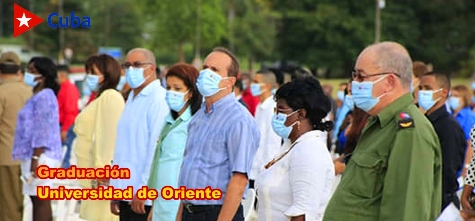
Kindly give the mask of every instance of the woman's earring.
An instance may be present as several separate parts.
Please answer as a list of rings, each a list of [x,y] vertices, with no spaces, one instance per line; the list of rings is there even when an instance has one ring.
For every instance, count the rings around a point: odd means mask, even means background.
[[[297,130],[300,130],[300,121],[297,121]]]

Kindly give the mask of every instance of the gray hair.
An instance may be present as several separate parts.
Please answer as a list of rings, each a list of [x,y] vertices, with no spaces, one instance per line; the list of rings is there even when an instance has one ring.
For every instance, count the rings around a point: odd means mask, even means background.
[[[156,62],[154,54],[149,50],[144,48],[135,48],[131,50],[130,50],[127,55],[128,56],[132,53],[136,52],[141,53],[143,54],[146,60],[146,62],[149,62],[153,64],[154,65],[156,65]]]
[[[412,83],[413,68],[412,67],[412,60],[407,50],[401,44],[394,42],[382,42],[369,46],[366,50],[373,52],[375,57],[375,65],[384,71],[389,72],[393,72],[397,74],[401,77],[401,82],[404,88],[409,89]]]

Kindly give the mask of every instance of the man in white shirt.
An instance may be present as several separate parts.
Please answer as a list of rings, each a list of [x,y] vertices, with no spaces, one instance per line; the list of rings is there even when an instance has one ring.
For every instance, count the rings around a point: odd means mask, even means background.
[[[276,102],[274,101],[272,92],[275,87],[276,89],[276,77],[270,70],[261,70],[255,74],[254,79],[250,87],[252,95],[259,98],[260,102],[256,110],[255,117],[258,124],[261,135],[260,143],[252,165],[250,176],[250,186],[253,187],[253,182],[263,168],[265,164],[272,160],[279,151],[282,143],[282,138],[280,137],[273,131],[271,123],[274,112],[274,108],[276,107]]]
[[[160,80],[156,80],[156,64],[154,54],[147,49],[137,48],[130,51],[127,55],[125,63],[121,65],[126,70],[126,79],[128,84],[132,89],[129,95],[122,114],[118,124],[116,144],[114,155],[113,164],[117,165],[121,168],[129,168],[131,175],[130,179],[114,179],[110,180],[110,185],[117,189],[125,189],[129,186],[133,186],[134,194],[133,200],[111,201],[111,212],[120,216],[120,221],[146,221],[152,205],[152,201],[138,199],[136,194],[139,189],[147,185],[151,166],[157,144],[157,140],[165,123],[165,119],[169,112],[169,109],[165,99],[166,91],[161,85]]]

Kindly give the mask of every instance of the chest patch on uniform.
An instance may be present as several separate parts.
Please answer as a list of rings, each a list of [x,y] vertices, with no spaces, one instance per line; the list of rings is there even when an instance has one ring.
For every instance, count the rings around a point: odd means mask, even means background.
[[[398,123],[399,129],[401,129],[415,127],[413,119],[409,116],[410,115],[404,112],[401,112],[399,115],[399,119]]]

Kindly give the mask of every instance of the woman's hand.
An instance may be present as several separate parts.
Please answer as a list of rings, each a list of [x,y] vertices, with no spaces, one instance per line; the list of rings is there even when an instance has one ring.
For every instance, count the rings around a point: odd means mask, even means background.
[[[36,174],[36,170],[39,165],[39,159],[31,159],[31,162],[30,169],[32,177],[37,178]]]
[[[461,196],[461,204],[463,209],[466,210],[473,210],[473,208],[468,200],[471,194],[474,187],[469,185],[464,185],[463,190]]]

